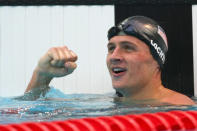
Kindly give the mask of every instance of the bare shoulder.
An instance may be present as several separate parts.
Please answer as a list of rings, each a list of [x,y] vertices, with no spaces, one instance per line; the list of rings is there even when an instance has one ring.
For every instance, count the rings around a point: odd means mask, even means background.
[[[168,89],[166,91],[167,93],[166,97],[163,98],[162,101],[163,102],[176,105],[194,105],[195,103],[192,99],[185,95]]]

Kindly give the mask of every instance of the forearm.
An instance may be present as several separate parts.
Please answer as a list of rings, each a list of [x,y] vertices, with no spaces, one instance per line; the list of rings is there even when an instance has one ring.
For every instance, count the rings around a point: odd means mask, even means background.
[[[48,88],[49,86],[49,84],[52,79],[53,78],[44,75],[40,73],[38,68],[36,68],[33,73],[33,75],[30,81],[26,90],[25,89],[25,93],[26,93],[34,89],[37,89],[44,90],[44,88]]]

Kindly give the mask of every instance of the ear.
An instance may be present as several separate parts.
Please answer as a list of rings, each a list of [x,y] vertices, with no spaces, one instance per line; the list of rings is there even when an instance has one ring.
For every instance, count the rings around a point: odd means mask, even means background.
[[[161,72],[162,68],[158,63],[157,61],[154,61],[153,65],[155,69],[159,72]]]
[[[159,71],[161,72],[162,68],[158,63],[158,62],[155,63],[157,64],[156,67],[158,70]]]
[[[159,66],[157,67],[160,72],[162,71],[161,67]]]

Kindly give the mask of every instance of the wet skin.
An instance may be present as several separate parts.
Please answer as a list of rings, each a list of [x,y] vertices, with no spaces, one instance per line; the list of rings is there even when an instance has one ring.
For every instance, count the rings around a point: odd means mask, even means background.
[[[195,104],[191,99],[184,95],[174,91],[168,89],[163,86],[161,82],[161,71],[157,62],[153,58],[151,54],[148,46],[143,42],[135,37],[129,36],[123,35],[125,36],[115,36],[110,39],[108,45],[107,65],[112,79],[112,84],[115,90],[119,92],[124,96],[119,100],[132,104],[131,102],[144,101],[144,100],[149,103],[166,103],[180,105],[191,105]],[[30,81],[26,90],[26,94],[30,93],[32,97],[29,99],[34,100],[39,98],[40,94],[44,94],[50,89],[49,84],[51,80],[55,77],[61,77],[66,76],[70,74],[75,70],[77,66],[76,62],[77,58],[76,54],[65,46],[61,47],[54,47],[48,50],[40,59],[37,66],[34,71],[31,81]]]
[[[135,93],[152,84],[152,79],[157,72],[159,67],[159,66],[152,56],[150,52],[149,47],[142,41],[132,36],[128,36],[124,35],[126,36],[116,36],[110,39],[110,40],[107,46],[108,47],[107,64],[108,69],[112,79],[112,84],[114,88],[115,89],[121,92],[126,96]]]

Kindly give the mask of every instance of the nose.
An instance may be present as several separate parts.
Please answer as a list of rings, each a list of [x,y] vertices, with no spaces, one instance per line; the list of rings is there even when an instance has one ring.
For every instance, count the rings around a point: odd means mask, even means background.
[[[110,63],[113,64],[117,64],[121,63],[123,59],[122,54],[119,48],[117,47],[112,53],[110,57]]]

